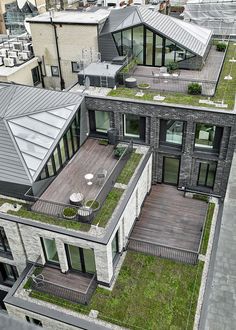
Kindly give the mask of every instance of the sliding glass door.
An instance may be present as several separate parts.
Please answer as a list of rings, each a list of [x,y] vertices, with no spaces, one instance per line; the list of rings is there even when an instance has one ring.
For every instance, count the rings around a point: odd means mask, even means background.
[[[178,158],[164,157],[163,166],[163,183],[165,183],[175,185],[177,186],[178,184],[179,175],[180,159]]]
[[[95,264],[94,253],[92,249],[84,249],[76,246],[70,245],[66,245],[66,249],[67,253],[69,267],[71,270],[80,271],[84,273],[92,273],[92,274],[96,272],[96,268]]]

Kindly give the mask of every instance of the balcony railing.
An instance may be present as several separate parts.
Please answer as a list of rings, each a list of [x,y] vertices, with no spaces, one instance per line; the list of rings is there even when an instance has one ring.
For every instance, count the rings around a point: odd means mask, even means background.
[[[71,272],[64,274],[58,269],[52,268],[48,266],[43,267],[39,266],[33,266],[28,274],[28,280],[25,288],[39,292],[44,293],[67,300],[69,301],[86,305],[89,303],[92,296],[97,286],[96,275],[79,273],[75,272]]]

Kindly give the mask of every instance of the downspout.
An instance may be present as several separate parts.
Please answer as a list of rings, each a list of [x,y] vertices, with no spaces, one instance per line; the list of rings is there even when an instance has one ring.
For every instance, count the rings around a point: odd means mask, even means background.
[[[65,89],[65,84],[64,80],[62,76],[61,64],[61,60],[59,51],[58,40],[57,29],[56,24],[54,24],[51,16],[50,15],[50,20],[52,27],[53,25],[54,30],[54,34],[56,46],[57,56],[59,72],[60,80],[60,84],[61,90]]]
[[[41,78],[42,88],[45,88],[44,77],[42,70],[42,61],[40,60],[38,60],[39,66],[40,76]]]

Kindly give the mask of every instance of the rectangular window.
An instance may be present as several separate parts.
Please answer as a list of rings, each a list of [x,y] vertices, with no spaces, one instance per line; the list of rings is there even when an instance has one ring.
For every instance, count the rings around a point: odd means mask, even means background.
[[[197,184],[198,186],[202,186],[210,188],[213,188],[215,179],[217,164],[216,162],[200,162],[199,167],[198,181]]]
[[[51,157],[47,163],[47,167],[49,176],[50,177],[54,176],[54,170],[52,158]]]
[[[80,271],[84,273],[90,273],[92,274],[96,272],[95,260],[94,255],[94,251],[91,249],[86,249],[79,247],[71,245],[66,245],[67,254],[69,259],[68,261],[70,268],[70,269]]]
[[[110,127],[110,114],[109,112],[101,111],[89,111],[90,130],[93,134],[102,135],[106,135],[108,130]]]
[[[198,149],[206,149],[211,150],[217,152],[219,151],[221,140],[223,129],[220,127],[215,126],[210,124],[206,124],[198,123],[197,125],[196,123],[195,140],[195,148]]]
[[[161,120],[160,137],[160,143],[163,144],[168,144],[174,146],[181,146],[182,144],[183,136],[184,122],[180,121],[168,120]]]
[[[114,238],[113,237],[112,246],[112,254],[113,262],[119,252],[119,248],[118,235],[118,230],[117,232]]]
[[[57,66],[51,66],[51,72],[52,76],[59,77],[59,67]]]
[[[61,156],[62,163],[63,165],[66,161],[67,160],[65,148],[64,139],[62,138],[59,143],[60,152]]]
[[[7,237],[6,236],[5,231],[3,227],[0,227],[0,251],[7,252],[5,253],[10,253],[11,251],[8,241]]]
[[[59,264],[59,260],[57,251],[56,246],[55,239],[53,239],[41,238],[41,240],[45,256],[46,261],[49,262],[56,264]]]
[[[76,73],[79,72],[79,63],[77,62],[71,62],[72,70],[72,72]]]
[[[152,65],[153,63],[153,34],[150,30],[146,29],[145,32],[146,30],[146,55],[145,53],[146,57],[146,65]]]
[[[41,326],[42,328],[42,322],[41,321],[31,317],[27,316],[26,315],[26,319],[28,323],[34,324],[38,326]]]
[[[71,131],[69,128],[66,134],[66,137],[68,149],[68,154],[70,159],[72,157],[74,153],[73,152],[73,145]]]
[[[0,263],[0,283],[2,284],[10,287],[13,286],[13,285],[16,280],[18,276],[18,274],[15,266],[10,265],[5,263]]]
[[[144,29],[142,25],[140,26],[136,26],[138,27],[133,28],[133,56],[137,58],[139,63],[142,64],[143,64],[144,46],[143,47],[144,41]]]
[[[57,147],[54,151],[53,155],[54,159],[55,167],[56,172],[58,172],[59,168],[60,170],[61,164],[60,160],[59,155]]]
[[[145,140],[145,117],[140,117],[136,115],[130,114],[125,114],[124,117],[124,136],[142,140]]]
[[[31,70],[32,74],[32,77],[34,86],[38,85],[40,83],[40,79],[39,70],[38,66],[36,67]]]

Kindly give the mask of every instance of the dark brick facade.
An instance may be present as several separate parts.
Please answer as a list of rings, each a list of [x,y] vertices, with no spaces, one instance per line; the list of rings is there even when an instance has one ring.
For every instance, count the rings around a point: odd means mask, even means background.
[[[119,138],[123,141],[123,114],[130,113],[146,117],[145,143],[153,147],[153,182],[162,182],[163,170],[163,156],[174,157],[180,157],[179,187],[186,187],[189,189],[207,192],[222,196],[222,198],[225,194],[236,140],[235,116],[234,112],[217,110],[209,110],[201,108],[180,106],[164,105],[160,105],[150,102],[145,102],[135,101],[113,98],[85,97],[85,103],[88,110],[94,110],[107,111],[111,112],[111,125],[119,129]],[[223,127],[223,133],[220,146],[219,154],[217,155],[207,151],[201,152],[194,150],[195,131],[196,123],[205,123]],[[160,130],[160,119],[177,120],[184,121],[185,125],[182,148],[182,150],[163,146],[160,146],[159,140]],[[199,163],[202,161],[217,161],[217,168],[214,185],[213,189],[197,186]]]

